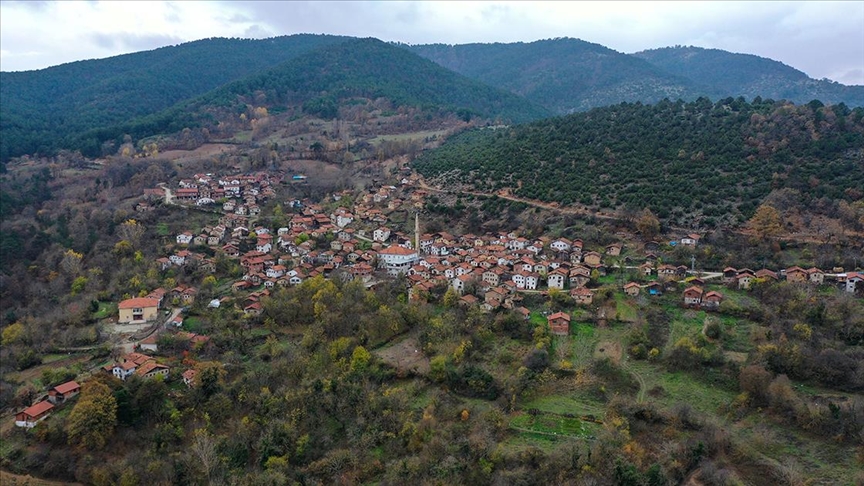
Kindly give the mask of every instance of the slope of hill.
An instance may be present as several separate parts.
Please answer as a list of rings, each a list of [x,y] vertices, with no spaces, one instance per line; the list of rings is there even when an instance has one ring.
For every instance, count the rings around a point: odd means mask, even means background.
[[[302,34],[261,40],[226,39],[215,38],[98,60],[79,61],[36,71],[0,73],[0,120],[0,138],[0,161],[18,155],[49,151],[69,144],[67,138],[95,128],[106,127],[163,110],[183,100],[200,95],[229,82],[273,66],[316,48],[340,42],[346,38],[337,36]]]
[[[420,173],[451,185],[464,181],[480,191],[512,190],[516,196],[601,209],[640,209],[647,206],[663,218],[681,224],[704,225],[740,221],[749,216],[772,189],[788,188],[801,190],[801,197],[808,201],[860,198],[864,180],[864,108],[851,111],[844,106],[824,107],[817,103],[800,106],[783,103],[748,104],[742,99],[729,98],[715,104],[703,98],[691,103],[665,101],[653,106],[623,104],[507,129],[472,131],[452,139],[438,149],[424,154],[413,164]]]
[[[350,39],[343,42],[311,51],[268,71],[233,82],[192,100],[186,101],[160,113],[126,123],[85,133],[74,145],[94,151],[103,141],[122,138],[126,133],[137,139],[160,133],[173,133],[186,127],[204,125],[246,109],[247,104],[286,109],[302,107],[303,112],[327,118],[335,117],[340,105],[352,98],[387,98],[396,106],[410,105],[433,111],[455,112],[464,117],[476,115],[511,122],[521,122],[534,120],[550,115],[547,111],[511,93],[488,86],[445,69],[412,53],[375,39]]]
[[[601,45],[570,38],[535,41],[530,43],[448,45],[440,44],[408,46],[410,50],[447,68],[494,86],[509,90],[560,114],[628,101],[656,102],[664,98],[693,98],[707,92],[688,79],[667,73],[642,60],[612,50]]]
[[[717,49],[707,49],[695,47],[669,47],[638,52],[632,55],[645,60],[658,68],[675,75],[687,78],[710,89],[721,96],[744,96],[750,99],[760,96],[764,98],[784,99],[798,103],[805,103],[814,99],[833,104],[843,102],[851,106],[864,106],[864,86],[847,86],[826,80],[817,80],[810,78],[804,73],[780,62],[754,55],[733,53]]]

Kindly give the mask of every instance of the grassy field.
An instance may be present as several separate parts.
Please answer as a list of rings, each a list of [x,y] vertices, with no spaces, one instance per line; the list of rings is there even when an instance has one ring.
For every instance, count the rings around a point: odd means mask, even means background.
[[[542,413],[535,415],[527,413],[519,413],[510,421],[510,428],[517,431],[546,435],[576,438],[592,438],[598,426],[593,423],[584,421],[577,418],[567,417],[551,414],[546,414]]]
[[[117,307],[115,303],[109,302],[99,302],[99,307],[97,311],[93,314],[93,319],[99,320],[104,319],[113,315],[117,312]]]

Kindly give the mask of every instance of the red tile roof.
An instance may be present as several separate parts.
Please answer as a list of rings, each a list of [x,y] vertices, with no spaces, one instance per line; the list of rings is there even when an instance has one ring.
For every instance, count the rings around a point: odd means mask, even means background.
[[[118,306],[119,309],[144,308],[149,307],[158,307],[158,300],[149,298],[132,298],[120,302]]]
[[[383,249],[378,253],[385,255],[409,255],[416,254],[415,251],[398,245],[394,245]]]
[[[53,404],[52,404],[46,400],[38,403],[28,408],[21,412],[31,417],[37,417],[42,414],[54,408]]]
[[[73,391],[80,388],[80,386],[76,381],[71,381],[54,387],[54,390],[61,394],[65,394]]]

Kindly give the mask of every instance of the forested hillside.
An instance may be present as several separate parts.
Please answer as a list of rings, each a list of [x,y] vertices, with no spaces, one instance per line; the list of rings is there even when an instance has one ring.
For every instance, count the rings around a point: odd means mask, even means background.
[[[806,103],[814,99],[833,104],[843,102],[850,106],[864,106],[864,87],[842,85],[831,81],[811,79],[804,73],[776,61],[747,54],[735,54],[722,50],[691,47],[672,47],[644,51],[629,55],[577,39],[559,38],[528,43],[447,45],[441,44],[419,45],[407,47],[413,51],[459,73],[521,95],[559,114],[563,114],[625,102],[653,103],[665,98],[691,101],[701,96],[713,99],[742,96],[750,100],[756,97],[788,100],[797,103]]]
[[[438,44],[411,46],[410,50],[447,68],[488,84],[514,92],[559,114],[569,113],[626,101],[656,102],[664,98],[694,98],[704,92],[687,79],[669,74],[643,61],[599,45],[577,39],[563,38],[537,41],[529,43],[448,45]]]
[[[833,104],[843,102],[851,106],[864,106],[864,86],[846,86],[832,81],[809,78],[805,73],[777,61],[753,55],[732,53],[717,49],[707,49],[695,47],[669,47],[638,52],[633,55],[649,62],[658,68],[675,75],[687,78],[698,84],[709,88],[719,96],[743,96],[750,99],[760,96],[764,98],[784,99],[797,103],[806,103],[814,99]]]
[[[465,118],[477,115],[509,122],[521,122],[541,118],[548,115],[547,111],[511,93],[484,85],[447,70],[414,54],[374,39],[352,39],[308,52],[267,71],[230,83],[199,97],[179,103],[158,113],[86,132],[67,143],[89,155],[97,155],[105,141],[116,141],[118,146],[126,134],[136,140],[162,133],[174,133],[188,127],[216,125],[223,118],[237,115],[251,105],[271,108],[277,111],[297,108],[298,112],[328,118],[335,117],[339,106],[353,98],[387,98],[394,106],[411,105],[432,112],[454,112]]]
[[[99,127],[106,127],[163,110],[180,101],[202,94],[226,83],[273,66],[316,48],[343,41],[344,37],[302,34],[261,40],[239,39],[209,39],[104,59],[74,62],[36,71],[0,73],[0,137],[0,160],[25,154],[49,152],[59,147],[72,148],[72,140],[82,132]]]
[[[661,217],[677,222],[711,226],[723,220],[740,222],[751,215],[762,199],[774,189],[787,188],[801,191],[800,198],[807,202],[861,199],[864,182],[864,109],[851,110],[844,105],[824,106],[817,102],[801,106],[758,99],[752,103],[730,98],[713,103],[704,98],[691,103],[665,101],[655,105],[623,104],[513,128],[468,132],[417,159],[413,167],[445,187],[464,182],[481,191],[512,190],[516,196],[600,209],[640,209],[647,206]]]

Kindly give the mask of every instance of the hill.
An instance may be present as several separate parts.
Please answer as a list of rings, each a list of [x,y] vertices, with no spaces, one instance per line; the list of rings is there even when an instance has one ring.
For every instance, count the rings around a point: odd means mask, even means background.
[[[435,44],[411,46],[407,48],[447,68],[494,86],[512,91],[559,114],[565,114],[625,102],[653,103],[665,98],[691,101],[701,96],[713,99],[742,96],[751,99],[757,97],[788,100],[797,103],[806,103],[815,99],[834,104],[842,102],[852,106],[864,106],[864,87],[843,85],[826,80],[815,80],[800,71],[773,60],[745,54],[736,54],[721,50],[690,47],[672,47],[643,51],[630,55],[618,52],[601,45],[570,38],[559,38],[530,42],[453,45]]]
[[[860,198],[864,180],[861,148],[864,144],[864,109],[850,110],[843,105],[826,107],[817,102],[800,106],[769,100],[752,104],[731,97],[713,104],[704,98],[691,103],[665,101],[655,105],[623,104],[505,129],[472,131],[454,138],[436,150],[425,153],[413,163],[416,170],[448,188],[463,181],[476,190],[490,192],[507,190],[520,197],[584,206],[593,210],[635,210],[647,207],[672,223],[709,227],[724,221],[733,223],[745,220],[772,190],[786,188],[800,191],[799,197],[806,202]]]
[[[186,127],[214,125],[228,117],[235,117],[250,105],[268,107],[276,111],[296,110],[297,114],[309,114],[325,118],[334,118],[343,104],[366,103],[357,98],[369,100],[385,98],[395,106],[414,106],[432,112],[453,112],[464,118],[479,116],[510,122],[523,122],[549,116],[547,111],[511,93],[491,87],[452,72],[409,52],[375,39],[350,39],[343,42],[311,51],[271,69],[225,85],[197,98],[180,103],[162,112],[122,124],[85,133],[73,144],[92,154],[106,140],[120,140],[126,133],[136,140],[161,133],[174,133]]]
[[[784,99],[797,103],[806,103],[816,98],[825,103],[836,104],[842,102],[852,106],[864,106],[864,86],[846,86],[832,81],[812,79],[802,72],[775,60],[748,54],[739,54],[717,49],[707,49],[689,46],[681,48],[677,46],[638,52],[633,55],[669,73],[689,79],[698,84],[709,88],[719,96],[744,96],[750,99],[760,96],[764,98]]]
[[[88,130],[109,126],[161,111],[179,102],[205,93],[224,84],[278,64],[316,48],[345,40],[338,36],[303,34],[260,40],[214,38],[103,59],[74,62],[36,71],[0,73],[0,120],[0,135],[3,141],[0,151],[0,160],[25,154],[49,152],[57,148],[68,147],[70,138]]]
[[[410,50],[447,68],[488,84],[514,92],[557,113],[562,114],[628,101],[656,102],[664,98],[692,98],[705,93],[690,80],[670,74],[642,60],[610,49],[601,45],[570,38],[560,38],[533,42],[451,45],[438,44],[409,46]]]

